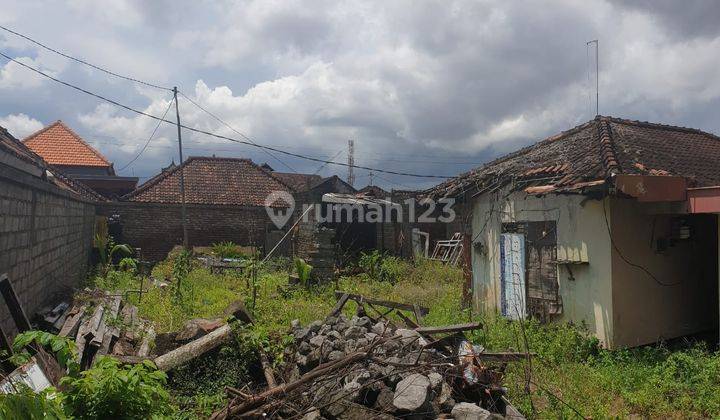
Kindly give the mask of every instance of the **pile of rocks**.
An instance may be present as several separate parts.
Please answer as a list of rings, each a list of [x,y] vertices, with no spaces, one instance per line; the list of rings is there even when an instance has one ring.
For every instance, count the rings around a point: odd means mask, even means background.
[[[263,414],[280,417],[302,414],[304,419],[355,419],[386,418],[432,419],[438,418],[475,419],[505,418],[506,406],[502,388],[496,383],[482,383],[481,378],[500,378],[496,375],[483,375],[474,365],[476,376],[468,383],[467,367],[458,356],[459,349],[466,344],[461,333],[441,339],[407,328],[399,328],[385,320],[376,321],[367,316],[355,316],[351,319],[342,315],[328,317],[324,322],[316,321],[304,326],[298,321],[292,321],[291,332],[295,339],[295,345],[286,351],[282,375],[286,383],[296,382],[309,372],[335,362],[339,367],[343,359],[359,352],[367,352],[368,356],[338,368],[312,381],[296,392],[284,396],[284,402],[274,411]]]

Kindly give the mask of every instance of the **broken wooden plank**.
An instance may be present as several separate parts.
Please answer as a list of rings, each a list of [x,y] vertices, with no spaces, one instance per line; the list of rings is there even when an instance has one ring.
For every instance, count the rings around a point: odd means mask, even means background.
[[[266,381],[269,389],[276,387],[277,385],[272,368],[266,353],[260,347],[259,353],[261,364]]]
[[[528,356],[533,357],[535,356],[534,352],[529,354],[524,352],[484,352],[480,353],[477,353],[474,355],[477,359],[486,361],[505,362],[515,361],[527,359]]]
[[[141,357],[145,357],[149,355],[150,351],[150,344],[154,341],[155,335],[154,329],[150,324],[148,327],[146,323],[147,328],[142,341],[140,345],[138,350],[137,355]]]
[[[87,309],[88,305],[86,304],[79,308],[77,312],[68,317],[60,330],[58,335],[65,337],[71,336],[75,336],[84,316],[85,312]]]
[[[230,325],[226,324],[210,333],[154,359],[155,363],[160,370],[167,371],[179,366],[217,347],[222,344],[230,338],[232,331]]]
[[[482,328],[482,324],[479,322],[471,322],[473,323],[468,323],[451,325],[431,327],[421,327],[414,329],[418,332],[422,334],[452,333],[466,331],[476,330]]]
[[[357,302],[368,302],[374,305],[384,306],[390,308],[403,310],[412,312],[416,311],[414,305],[404,303],[382,300],[370,298],[360,295],[347,293],[349,298]],[[421,306],[417,306],[419,312],[423,317],[429,313],[429,309]],[[340,297],[347,292],[336,290],[335,293],[336,298]]]
[[[346,293],[343,293],[337,301],[336,304],[328,316],[331,317],[337,317],[340,313],[350,297],[350,295]]]
[[[7,305],[9,311],[13,319],[17,329],[20,333],[31,330],[32,328],[28,318],[20,302],[11,282],[6,273],[0,274],[0,291]]]

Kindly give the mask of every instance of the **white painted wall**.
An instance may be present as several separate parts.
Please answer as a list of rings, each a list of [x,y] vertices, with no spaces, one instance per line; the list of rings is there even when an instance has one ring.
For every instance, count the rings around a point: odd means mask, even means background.
[[[603,213],[602,201],[587,199],[579,195],[547,195],[539,197],[529,196],[522,192],[515,192],[506,197],[507,190],[492,194],[484,194],[473,201],[473,242],[482,244],[482,251],[477,246],[473,246],[473,290],[476,307],[481,310],[500,313],[500,261],[499,238],[502,223],[512,222],[556,220],[558,245],[586,251],[590,264],[572,266],[575,281],[569,280],[566,269],[559,266],[559,288],[563,303],[563,314],[556,320],[583,323],[607,346],[613,346],[613,326],[611,264],[611,246]]]

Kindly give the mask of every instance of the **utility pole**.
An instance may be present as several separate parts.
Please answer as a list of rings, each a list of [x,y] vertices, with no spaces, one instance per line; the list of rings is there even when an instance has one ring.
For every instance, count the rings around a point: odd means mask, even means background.
[[[180,169],[179,167],[180,181],[181,207],[182,226],[183,234],[183,247],[187,250],[189,246],[187,228],[186,207],[185,190],[182,143],[181,132],[181,126],[177,96],[178,88],[174,86],[173,90],[176,112],[179,151]]]
[[[352,139],[348,141],[348,157],[347,161],[348,167],[347,181],[349,185],[353,186],[355,181],[354,168],[354,142]]]
[[[596,60],[596,116],[599,115],[599,42],[598,39],[587,42],[586,45],[595,44]]]

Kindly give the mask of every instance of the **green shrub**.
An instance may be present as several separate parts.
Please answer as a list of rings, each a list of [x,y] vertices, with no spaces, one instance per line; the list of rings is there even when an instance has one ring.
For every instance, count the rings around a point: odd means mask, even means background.
[[[0,393],[0,419],[9,420],[63,420],[70,418],[65,415],[61,401],[53,389],[49,389],[37,394],[25,385],[19,388],[17,393],[11,394],[4,394]]]
[[[294,259],[296,272],[300,281],[300,284],[307,288],[310,282],[311,269],[312,271],[313,267],[307,263],[303,260],[305,259],[299,258]]]
[[[80,419],[143,419],[170,413],[169,396],[165,388],[167,376],[148,361],[134,365],[122,365],[115,359],[102,355],[92,368],[81,373],[79,378],[66,377],[61,380],[61,384],[64,388],[64,401],[67,412]]]
[[[212,244],[212,252],[216,257],[223,258],[230,258],[237,259],[245,257],[241,250],[239,246],[234,243],[230,241],[215,243]]]

